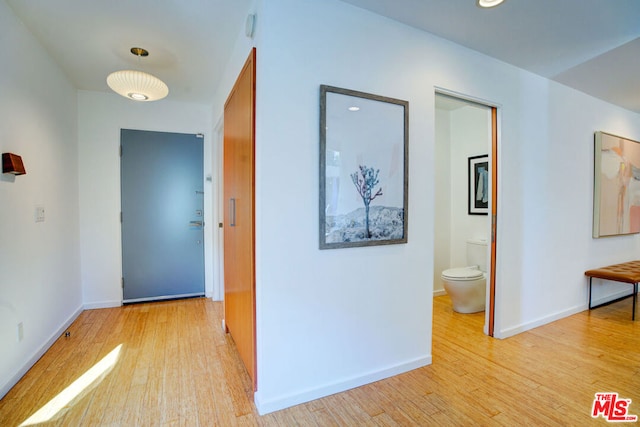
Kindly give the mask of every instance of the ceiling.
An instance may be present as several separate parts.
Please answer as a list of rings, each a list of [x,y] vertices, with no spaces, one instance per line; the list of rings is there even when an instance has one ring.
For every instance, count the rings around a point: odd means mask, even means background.
[[[507,0],[497,8],[485,9],[476,6],[476,0],[342,0],[349,3],[423,30],[542,76],[551,79],[627,109],[640,113],[640,0]]]
[[[109,91],[105,79],[110,72],[126,68],[136,68],[152,73],[166,82],[170,89],[169,99],[201,103],[210,103],[230,55],[233,44],[242,31],[252,0],[121,0],[99,1],[57,0],[5,0],[79,89]],[[436,35],[636,112],[640,113],[640,0],[506,0],[504,4],[494,9],[480,9],[473,0],[341,0]],[[150,50],[150,57],[140,59],[130,54],[129,49],[135,45]]]
[[[236,39],[243,32],[251,0],[6,0],[10,7],[47,50],[78,89],[109,92],[105,77],[112,72],[121,69],[136,69],[148,72],[163,80],[170,87],[168,99],[205,104],[211,103]],[[151,53],[145,58],[138,58],[130,53],[130,47],[143,47]]]

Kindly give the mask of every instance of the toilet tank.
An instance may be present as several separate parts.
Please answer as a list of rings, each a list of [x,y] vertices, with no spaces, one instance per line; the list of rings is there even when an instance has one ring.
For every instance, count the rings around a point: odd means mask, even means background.
[[[467,265],[473,266],[477,265],[481,271],[486,272],[487,270],[487,239],[468,239],[467,242]]]

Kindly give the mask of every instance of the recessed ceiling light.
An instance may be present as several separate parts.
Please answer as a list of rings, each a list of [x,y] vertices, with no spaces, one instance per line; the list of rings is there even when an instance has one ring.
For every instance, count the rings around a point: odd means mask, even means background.
[[[505,1],[503,0],[477,0],[477,5],[483,8],[491,8],[499,5]]]
[[[356,106],[352,106],[348,108],[348,110],[353,112],[361,110],[360,109],[360,108]]]

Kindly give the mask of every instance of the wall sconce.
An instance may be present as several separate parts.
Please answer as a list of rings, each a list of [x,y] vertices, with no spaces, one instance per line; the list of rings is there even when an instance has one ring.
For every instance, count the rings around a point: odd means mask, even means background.
[[[22,175],[27,173],[23,164],[22,158],[18,155],[10,153],[2,153],[2,172],[15,175]]]

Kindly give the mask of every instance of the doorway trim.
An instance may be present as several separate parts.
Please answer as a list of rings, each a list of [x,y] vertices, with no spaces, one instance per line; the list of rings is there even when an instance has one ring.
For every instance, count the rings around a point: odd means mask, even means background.
[[[464,94],[441,87],[434,86],[434,95],[442,95],[485,107],[490,109],[491,143],[489,159],[490,163],[491,190],[490,197],[490,234],[491,232],[489,273],[487,286],[488,304],[488,308],[485,312],[485,322],[484,333],[489,336],[493,337],[495,332],[496,320],[497,302],[496,289],[500,289],[497,285],[497,269],[498,263],[497,250],[499,233],[498,233],[499,206],[500,183],[499,176],[499,160],[500,156],[499,151],[499,140],[501,140],[501,104],[481,98]]]
[[[224,119],[222,114],[214,127],[213,137],[212,162],[214,166],[213,191],[215,195],[213,198],[212,213],[213,214],[212,229],[215,251],[213,262],[213,292],[212,299],[216,301],[223,301],[224,297],[224,231],[223,226],[224,210],[224,194],[223,145]]]

